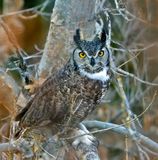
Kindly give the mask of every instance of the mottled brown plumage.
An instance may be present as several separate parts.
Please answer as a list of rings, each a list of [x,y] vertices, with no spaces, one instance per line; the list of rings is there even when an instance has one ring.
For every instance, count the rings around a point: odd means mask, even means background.
[[[91,78],[89,73],[85,72],[84,75],[80,69],[80,65],[75,58],[77,58],[73,54],[77,54],[75,52],[70,56],[70,59],[64,67],[47,79],[35,95],[34,97],[26,106],[16,117],[16,121],[20,121],[20,127],[26,127],[37,128],[41,126],[45,126],[50,124],[58,126],[69,126],[71,127],[76,126],[90,114],[96,107],[100,103],[101,99],[108,87],[109,83],[109,78],[105,78],[104,80],[98,78],[96,79],[96,75]],[[91,74],[96,72],[102,70],[103,67],[106,68],[107,74],[105,76],[109,77],[109,63],[104,61],[105,65],[101,64],[104,62],[98,62],[99,67],[93,71],[87,63],[85,69],[89,68]],[[107,52],[106,54],[107,58],[109,56]],[[104,58],[108,61],[110,59]],[[87,77],[85,73],[89,74]],[[99,44],[99,38],[97,42]],[[95,49],[95,46],[92,47]],[[76,40],[75,41],[77,44]],[[101,49],[103,48],[98,48]]]

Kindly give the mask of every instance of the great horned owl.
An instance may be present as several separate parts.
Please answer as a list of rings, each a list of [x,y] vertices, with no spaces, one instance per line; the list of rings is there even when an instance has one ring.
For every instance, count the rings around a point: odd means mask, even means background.
[[[79,28],[74,36],[75,48],[73,52],[70,56],[70,58],[66,65],[46,80],[35,95],[22,110],[16,117],[16,121],[20,121],[20,126],[25,128],[26,127],[34,128],[49,125],[49,124],[59,126],[59,128],[63,128],[64,126],[68,126],[72,127],[76,126],[87,117],[87,115],[91,113],[101,101],[101,99],[106,91],[109,85],[110,75],[110,67],[109,52],[106,46],[106,34],[104,30],[91,41],[82,40],[80,36],[80,31]]]

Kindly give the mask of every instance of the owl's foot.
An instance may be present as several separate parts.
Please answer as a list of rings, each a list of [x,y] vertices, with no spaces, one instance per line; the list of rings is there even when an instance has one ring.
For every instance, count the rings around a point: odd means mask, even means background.
[[[79,130],[75,132],[77,133],[74,135],[79,137],[75,138],[75,139],[72,144],[74,148],[78,148],[79,145],[91,146],[92,145],[98,146],[98,140],[94,137],[91,135],[90,135],[84,131],[83,130]]]
[[[99,160],[98,152],[97,147],[98,149],[98,144],[99,144],[97,139],[91,135],[90,135],[88,131],[88,134],[86,130],[86,132],[82,130],[77,130],[75,136],[77,136],[73,142],[72,145],[76,152],[78,158],[79,157],[83,159],[94,159]]]
[[[80,123],[78,127],[81,129],[76,131],[75,136],[78,136],[72,144],[74,148],[75,148],[81,144],[87,146],[93,146],[98,147],[99,143],[99,142],[94,136],[90,134],[86,127],[81,123]]]

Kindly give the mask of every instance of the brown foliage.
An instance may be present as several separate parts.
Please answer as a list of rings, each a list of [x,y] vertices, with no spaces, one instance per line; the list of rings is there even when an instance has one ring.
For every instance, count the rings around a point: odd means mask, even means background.
[[[28,12],[30,13],[17,14],[3,17],[0,22],[0,35],[1,33],[0,42],[0,56],[1,60],[5,60],[3,59],[6,58],[7,55],[15,53],[17,50],[18,49],[22,48],[23,49],[28,53],[35,51],[35,45],[40,46],[38,47],[43,48],[43,46],[46,36],[48,27],[48,23],[40,16],[35,13]]]
[[[18,94],[18,88],[14,80],[4,72],[2,73],[0,73],[0,118],[3,119],[10,115],[10,116],[14,116],[15,115],[17,110],[16,107],[16,98]]]
[[[3,137],[8,137],[9,135],[9,125],[10,119],[14,117],[17,112],[16,101],[16,99],[18,95],[19,89],[17,85],[13,79],[3,71],[1,69],[0,74],[0,140]]]

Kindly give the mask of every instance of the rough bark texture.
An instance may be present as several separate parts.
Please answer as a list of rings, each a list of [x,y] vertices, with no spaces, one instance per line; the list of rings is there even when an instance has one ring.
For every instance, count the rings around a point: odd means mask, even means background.
[[[72,51],[72,45],[73,35],[76,29],[80,28],[85,38],[90,38],[93,34],[94,36],[95,28],[95,4],[96,0],[79,0],[81,1],[75,0],[56,0],[51,19],[51,21],[48,35],[44,50],[44,53],[39,66],[39,73],[38,71],[39,76],[43,78],[47,76],[52,69],[54,70],[58,65],[59,68],[62,64],[67,58]]]

